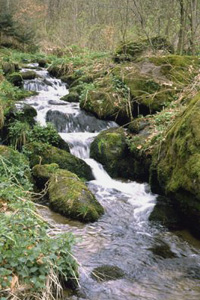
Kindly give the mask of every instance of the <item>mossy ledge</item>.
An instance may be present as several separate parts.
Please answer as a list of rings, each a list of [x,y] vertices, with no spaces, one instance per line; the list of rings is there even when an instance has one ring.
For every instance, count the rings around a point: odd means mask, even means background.
[[[161,148],[156,151],[154,155],[154,161],[151,168],[151,184],[153,192],[163,192],[173,200],[173,205],[181,214],[185,223],[196,235],[200,236],[200,156],[199,152],[200,146],[200,131],[199,127],[200,113],[200,94],[197,94],[190,102],[183,112],[177,117],[172,127],[168,130],[165,141],[162,142]]]

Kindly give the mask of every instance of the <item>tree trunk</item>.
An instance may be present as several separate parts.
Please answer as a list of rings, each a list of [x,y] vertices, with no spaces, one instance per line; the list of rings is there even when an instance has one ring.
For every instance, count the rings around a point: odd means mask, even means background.
[[[184,0],[179,0],[180,6],[180,23],[179,38],[177,50],[177,51],[181,56],[183,53],[184,46],[185,32],[185,15],[184,4]]]

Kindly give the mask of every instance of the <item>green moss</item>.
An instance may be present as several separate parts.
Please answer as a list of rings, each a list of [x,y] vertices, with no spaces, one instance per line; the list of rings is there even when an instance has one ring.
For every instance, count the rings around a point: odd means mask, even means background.
[[[50,177],[49,190],[49,198],[51,207],[56,211],[64,215],[65,216],[85,222],[91,222],[95,221],[102,215],[104,211],[102,206],[98,203],[94,196],[88,189],[82,181],[80,181],[78,177],[74,174],[68,171],[64,170],[58,170]]]
[[[89,166],[82,160],[72,155],[66,151],[49,145],[37,142],[33,142],[28,144],[25,146],[25,152],[29,158],[30,162],[30,164],[33,168],[34,165],[42,163],[43,164],[49,164],[54,163],[58,164],[60,168],[69,170],[70,171],[76,174],[80,177],[89,180],[93,179],[92,171],[91,170]]]
[[[103,165],[109,174],[114,177],[126,177],[130,176],[131,170],[130,156],[127,161],[128,155],[128,146],[127,148],[125,133],[123,129],[110,129],[102,132],[95,138],[91,145],[90,152],[90,156],[98,161],[103,164]]]
[[[198,57],[192,56],[168,55],[170,56],[152,57],[148,59],[156,65],[161,67],[162,74],[166,76],[169,79],[178,84],[182,85],[190,82],[190,81],[198,71],[200,60]]]
[[[155,161],[156,169],[156,180],[153,175],[153,181],[158,180],[159,184],[166,194],[174,198],[176,204],[181,212],[185,217],[187,221],[194,217],[194,221],[190,225],[191,227],[196,228],[200,225],[198,219],[200,215],[200,156],[199,152],[200,146],[200,131],[199,127],[200,111],[200,94],[198,94],[190,103],[181,115],[175,120],[174,124],[168,132],[166,139],[163,143],[159,153],[157,153],[159,160]]]
[[[159,37],[154,37],[149,40],[149,39],[142,40],[137,42],[131,41],[121,42],[116,51],[114,56],[114,60],[117,62],[126,61],[131,61],[137,59],[137,57],[143,53],[147,50],[164,50],[169,52],[173,52],[173,48],[165,38],[158,36]]]

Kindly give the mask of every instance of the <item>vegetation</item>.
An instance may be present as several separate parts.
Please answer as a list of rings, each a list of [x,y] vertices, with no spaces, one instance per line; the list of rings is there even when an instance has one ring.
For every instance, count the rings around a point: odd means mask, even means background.
[[[1,145],[0,150],[0,213],[1,217],[0,234],[0,270],[1,274],[0,283],[0,293],[1,299],[6,299],[9,294],[21,298],[44,297],[44,299],[55,299],[52,294],[56,294],[56,300],[62,292],[62,288],[60,284],[60,279],[67,281],[77,276],[77,265],[71,253],[71,247],[74,242],[74,238],[69,234],[54,237],[53,239],[49,233],[49,225],[38,215],[35,205],[31,200],[32,190],[32,185],[28,176],[29,166],[25,158],[18,152]]]
[[[199,52],[199,18],[200,10],[199,1],[195,0],[169,0],[168,2],[159,0],[104,0],[100,3],[96,0],[52,0],[38,0],[33,2],[29,0],[0,0],[0,6],[2,9],[0,16],[0,23],[1,45],[13,46],[22,49],[35,49],[35,44],[40,46],[47,51],[62,55],[62,49],[64,48],[70,52],[69,46],[73,44],[97,50],[114,50],[119,41],[140,41],[146,39],[153,49],[158,46],[162,49],[163,41],[167,40],[176,47],[174,48],[179,54],[188,53],[194,54]],[[155,36],[160,38],[155,40]],[[135,48],[138,51],[140,47]]]

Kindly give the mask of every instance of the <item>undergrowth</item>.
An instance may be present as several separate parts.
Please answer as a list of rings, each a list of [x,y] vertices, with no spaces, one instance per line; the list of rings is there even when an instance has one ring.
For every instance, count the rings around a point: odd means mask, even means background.
[[[0,219],[1,217],[0,227],[0,299],[14,299],[14,296],[19,297],[15,299],[57,299],[62,296],[62,288],[60,282],[62,280],[66,281],[77,278],[77,264],[71,253],[71,247],[74,242],[74,237],[70,234],[64,234],[53,237],[48,233],[50,229],[49,225],[45,222],[37,212],[35,204],[31,201],[32,195],[32,185],[27,174],[29,167],[26,161],[8,160],[0,154]]]

